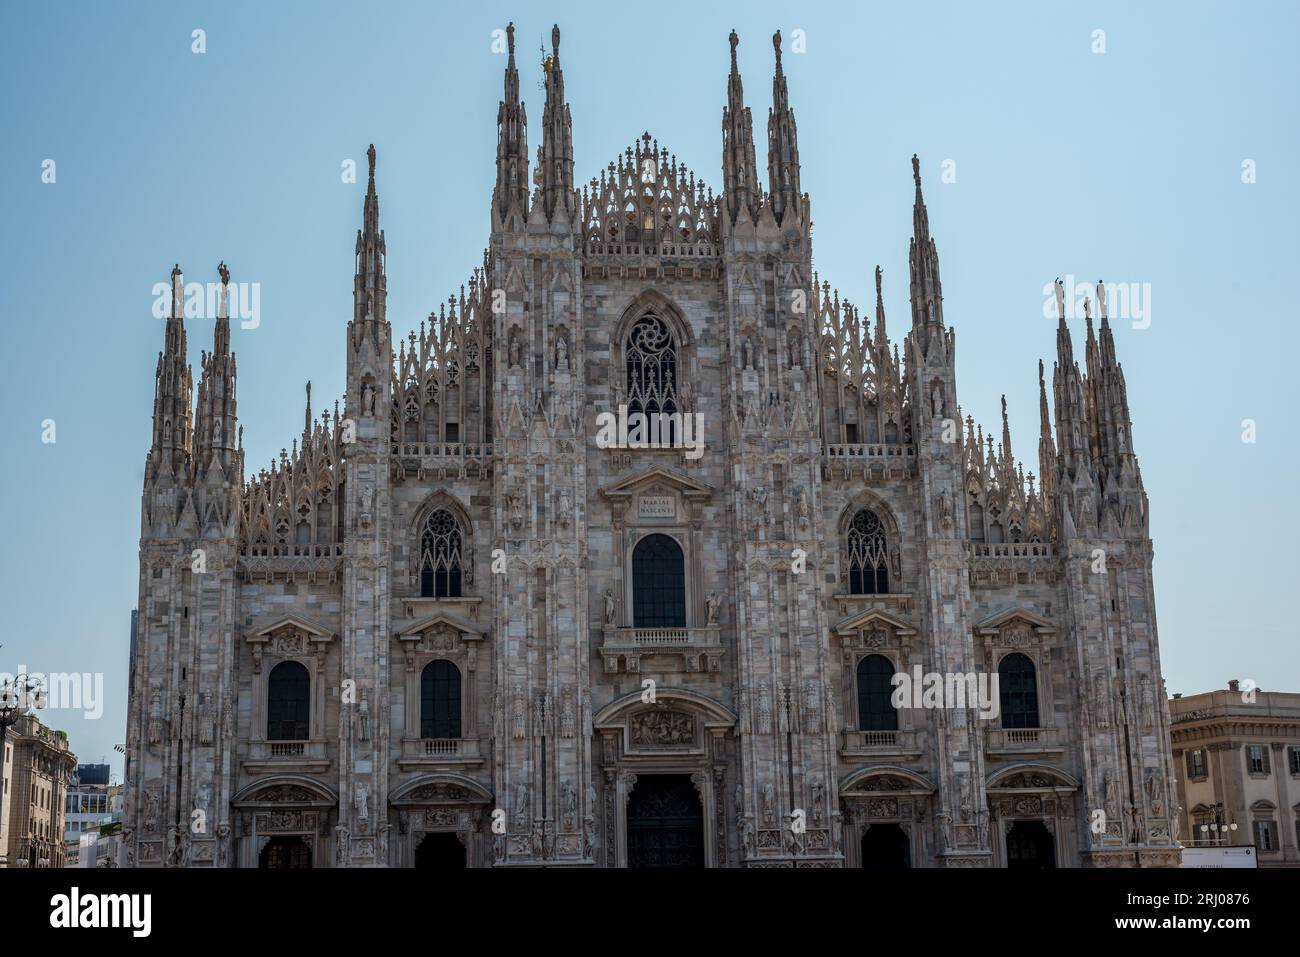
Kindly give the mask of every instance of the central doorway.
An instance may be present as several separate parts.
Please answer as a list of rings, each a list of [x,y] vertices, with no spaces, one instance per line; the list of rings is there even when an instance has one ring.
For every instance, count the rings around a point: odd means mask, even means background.
[[[628,801],[627,816],[627,860],[629,868],[687,869],[705,867],[703,812],[699,796],[688,775],[639,775]]]
[[[414,866],[420,868],[443,869],[466,869],[466,854],[464,846],[454,833],[446,832],[433,832],[425,835],[415,849]]]
[[[311,850],[301,837],[280,836],[271,838],[261,852],[259,859],[259,867],[265,869],[310,869],[312,865]]]
[[[1016,821],[1007,834],[1007,868],[1012,869],[1045,869],[1056,868],[1054,838],[1040,820]]]
[[[870,826],[862,835],[860,848],[861,852],[861,867],[879,869],[910,869],[910,842],[908,836],[897,823],[878,823]]]

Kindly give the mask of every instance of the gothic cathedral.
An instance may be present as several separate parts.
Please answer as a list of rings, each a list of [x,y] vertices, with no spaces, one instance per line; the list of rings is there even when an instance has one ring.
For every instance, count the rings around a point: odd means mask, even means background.
[[[245,474],[224,265],[212,351],[203,353],[195,404],[178,268],[161,356],[142,500],[139,613],[128,730],[127,856],[138,867],[953,867],[1152,866],[1178,863],[1168,726],[1157,644],[1147,507],[1102,285],[1087,318],[1086,369],[1076,362],[1061,300],[1051,400],[1040,368],[1039,482],[1013,461],[1005,407],[999,443],[958,408],[954,326],[947,324],[917,159],[910,261],[910,327],[891,346],[878,268],[874,322],[812,273],[809,197],[801,191],[797,132],[776,34],[766,183],[761,183],[733,35],[722,131],[722,192],[717,196],[647,134],[579,189],[556,28],[546,63],[541,141],[531,176],[512,27],[498,131],[489,249],[465,286],[405,338],[389,324],[374,147],[356,248],[353,314],[343,333],[347,375],[342,405],[314,418],[309,393],[303,434],[267,468]],[[896,688],[915,679],[928,689],[900,708]]]

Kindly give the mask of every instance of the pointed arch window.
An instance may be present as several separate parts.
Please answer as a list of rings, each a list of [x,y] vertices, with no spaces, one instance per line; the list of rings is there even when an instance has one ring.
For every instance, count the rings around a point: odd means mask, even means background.
[[[421,597],[460,597],[462,593],[462,538],[460,528],[454,516],[446,509],[437,509],[430,514],[423,527],[421,538],[420,577]]]
[[[892,731],[898,728],[897,712],[892,703],[894,665],[889,659],[881,655],[869,655],[858,662],[856,679],[858,700],[858,731]]]
[[[887,562],[887,541],[883,525],[875,511],[864,508],[857,512],[849,528],[848,541],[849,590],[851,594],[887,594],[889,589]]]
[[[455,664],[445,659],[437,659],[426,665],[421,674],[420,701],[420,716],[421,738],[428,739],[461,738],[461,673]]]
[[[1008,729],[1040,727],[1036,685],[1036,669],[1031,659],[1021,653],[1011,653],[1004,657],[998,666],[1000,704],[1002,727]]]
[[[310,677],[306,667],[297,661],[283,661],[273,668],[268,679],[268,713],[267,739],[271,741],[288,741],[307,740],[309,736],[310,690]]]
[[[667,322],[653,313],[647,313],[637,320],[630,331],[626,344],[626,382],[628,413],[672,413],[678,410],[677,378],[678,350],[677,344]]]

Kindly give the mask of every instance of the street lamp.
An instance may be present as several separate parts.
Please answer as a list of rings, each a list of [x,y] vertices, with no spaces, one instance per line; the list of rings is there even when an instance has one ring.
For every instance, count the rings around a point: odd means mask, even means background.
[[[1213,840],[1216,845],[1222,845],[1226,836],[1230,846],[1232,836],[1238,829],[1237,823],[1224,821],[1225,806],[1221,803],[1216,803],[1208,808],[1214,815],[1213,822],[1201,824],[1200,828],[1204,841],[1209,842]],[[1213,838],[1206,835],[1213,833]]]
[[[39,709],[45,706],[45,692],[39,677],[23,673],[5,681],[0,686],[0,758],[4,753],[8,728],[35,709]],[[6,848],[0,846],[0,868],[7,868],[7,855]]]

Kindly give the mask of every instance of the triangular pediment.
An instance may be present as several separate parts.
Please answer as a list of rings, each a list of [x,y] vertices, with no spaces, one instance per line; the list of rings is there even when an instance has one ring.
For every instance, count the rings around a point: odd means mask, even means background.
[[[1038,615],[1024,608],[1011,608],[1003,611],[984,619],[976,624],[974,630],[976,634],[995,634],[1014,621],[1019,620],[1023,622],[1040,634],[1055,634],[1056,628],[1053,623]]]
[[[311,640],[328,641],[335,637],[333,633],[319,624],[298,615],[290,614],[278,618],[268,624],[247,633],[246,640],[253,641],[267,641],[278,631],[286,627],[290,627],[307,633]]]
[[[875,627],[887,627],[893,629],[895,633],[901,636],[908,636],[916,634],[916,629],[903,620],[878,609],[870,609],[843,619],[832,627],[836,634],[846,636]]]
[[[654,466],[627,478],[603,487],[599,490],[601,495],[610,499],[626,499],[636,492],[645,490],[657,484],[677,492],[687,499],[696,498],[705,499],[711,497],[713,493],[712,487],[694,480],[680,473],[662,466]]]
[[[395,637],[400,640],[417,640],[430,631],[447,630],[457,632],[463,640],[479,640],[483,638],[482,632],[442,611],[438,611],[396,631]]]

